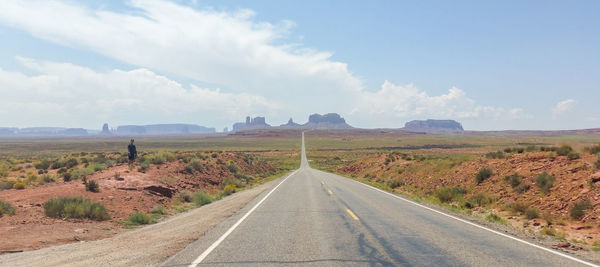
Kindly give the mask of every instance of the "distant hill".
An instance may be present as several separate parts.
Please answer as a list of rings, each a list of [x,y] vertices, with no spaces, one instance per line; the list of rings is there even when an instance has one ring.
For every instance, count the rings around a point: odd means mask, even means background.
[[[401,129],[409,131],[426,132],[438,133],[441,132],[460,132],[464,131],[463,127],[459,122],[452,120],[437,120],[430,119],[426,120],[414,120],[406,123],[404,128]]]
[[[193,124],[156,124],[152,125],[125,125],[117,127],[116,134],[121,135],[131,134],[138,135],[148,134],[149,135],[172,134],[202,133],[214,133],[216,132],[215,128],[209,128]]]
[[[89,134],[88,131],[82,128],[75,128],[53,127],[40,127],[20,128],[16,128],[0,127],[0,136],[85,136]]]

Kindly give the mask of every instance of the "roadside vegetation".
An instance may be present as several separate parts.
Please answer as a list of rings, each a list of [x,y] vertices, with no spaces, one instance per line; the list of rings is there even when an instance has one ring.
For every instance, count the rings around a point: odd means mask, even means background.
[[[94,203],[87,199],[80,197],[68,198],[61,197],[48,200],[43,206],[44,210],[46,216],[54,218],[62,218],[67,219],[74,218],[78,219],[85,218],[98,221],[102,221],[110,219],[108,212],[102,204],[98,203]]]

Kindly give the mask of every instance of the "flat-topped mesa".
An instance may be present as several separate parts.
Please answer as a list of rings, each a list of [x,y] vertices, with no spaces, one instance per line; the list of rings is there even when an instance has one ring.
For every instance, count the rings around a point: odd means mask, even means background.
[[[271,128],[271,125],[270,125],[266,123],[265,117],[258,117],[252,118],[248,116],[247,116],[245,122],[240,122],[233,124],[232,131],[236,132],[237,131],[249,130],[258,129],[262,129]]]
[[[315,129],[352,129],[353,127],[347,124],[343,118],[339,114],[335,113],[328,113],[324,115],[317,114],[313,114],[309,116],[309,121],[303,125],[304,128]]]
[[[426,120],[414,120],[406,123],[403,129],[411,131],[434,132],[460,132],[464,131],[463,127],[459,122],[452,120],[437,120],[430,119]]]
[[[116,133],[121,135],[126,134],[140,134],[138,135],[147,134],[177,134],[200,133],[214,133],[216,130],[213,128],[208,128],[203,126],[192,124],[156,124],[154,125],[123,125],[117,127]]]

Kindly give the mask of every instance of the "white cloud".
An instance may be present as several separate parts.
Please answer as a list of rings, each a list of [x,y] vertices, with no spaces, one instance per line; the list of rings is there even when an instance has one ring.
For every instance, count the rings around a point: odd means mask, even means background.
[[[92,9],[72,3],[52,0],[42,1],[5,0],[0,3],[0,23],[23,30],[36,37],[67,46],[88,50],[141,68],[130,71],[115,70],[105,73],[98,73],[88,68],[70,64],[44,63],[21,58],[23,64],[40,72],[39,76],[28,76],[18,73],[2,72],[4,82],[32,98],[19,98],[13,95],[12,105],[34,103],[41,108],[73,112],[84,115],[87,109],[92,109],[91,115],[108,119],[129,110],[129,117],[121,119],[139,120],[141,113],[148,120],[153,119],[176,120],[177,116],[199,115],[199,121],[216,121],[216,117],[199,111],[209,111],[241,119],[248,114],[273,115],[267,120],[285,122],[290,115],[300,122],[310,113],[338,112],[345,116],[352,115],[347,121],[363,127],[398,127],[398,118],[425,117],[431,116],[453,118],[517,118],[522,116],[522,109],[506,109],[478,104],[459,88],[451,88],[447,94],[431,96],[411,85],[398,86],[386,81],[378,92],[365,91],[363,82],[348,70],[347,64],[332,60],[332,53],[284,43],[295,23],[286,20],[276,24],[256,21],[253,10],[218,11],[211,9],[197,9],[161,0],[131,1],[134,11],[122,13],[99,9]],[[191,86],[188,91],[176,82],[156,74],[152,71],[189,78],[219,86],[225,91],[203,89]],[[15,112],[19,107],[0,107],[0,113]],[[275,112],[280,107],[285,107],[285,112]],[[217,121],[213,125],[223,125]]]
[[[566,99],[562,101],[561,101],[556,104],[552,110],[552,115],[554,119],[558,119],[572,112],[577,102],[573,99]]]
[[[0,125],[26,126],[31,125],[64,125],[65,120],[71,122],[71,126],[99,128],[102,121],[118,123],[193,122],[208,126],[215,125],[221,120],[230,121],[238,119],[239,114],[265,113],[271,114],[279,109],[279,105],[269,102],[261,97],[243,93],[239,94],[223,93],[219,89],[211,90],[192,85],[185,89],[181,84],[143,68],[127,71],[117,69],[105,72],[97,72],[88,68],[67,63],[41,62],[26,58],[17,58],[23,65],[39,74],[29,76],[16,72],[10,72],[0,69],[0,111]]]
[[[386,80],[380,90],[375,92],[370,92],[364,91],[360,93],[359,101],[352,114],[367,114],[372,117],[393,119],[398,118],[451,118],[455,119],[476,118],[509,119],[516,119],[526,117],[522,109],[517,108],[511,109],[507,109],[477,104],[476,101],[468,97],[464,91],[455,87],[450,88],[448,93],[435,96],[431,96],[426,92],[420,90],[411,84],[404,86],[394,84]]]

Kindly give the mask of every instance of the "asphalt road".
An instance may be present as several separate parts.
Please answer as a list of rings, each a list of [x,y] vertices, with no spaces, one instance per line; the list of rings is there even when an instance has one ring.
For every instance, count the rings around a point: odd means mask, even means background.
[[[306,159],[303,140],[301,169],[286,177],[271,190],[260,195],[237,213],[208,232],[204,236],[164,263],[164,266],[210,265],[219,266],[252,265],[256,266],[277,265],[352,266],[586,266],[585,262],[526,243],[427,208],[344,177],[311,169]]]

